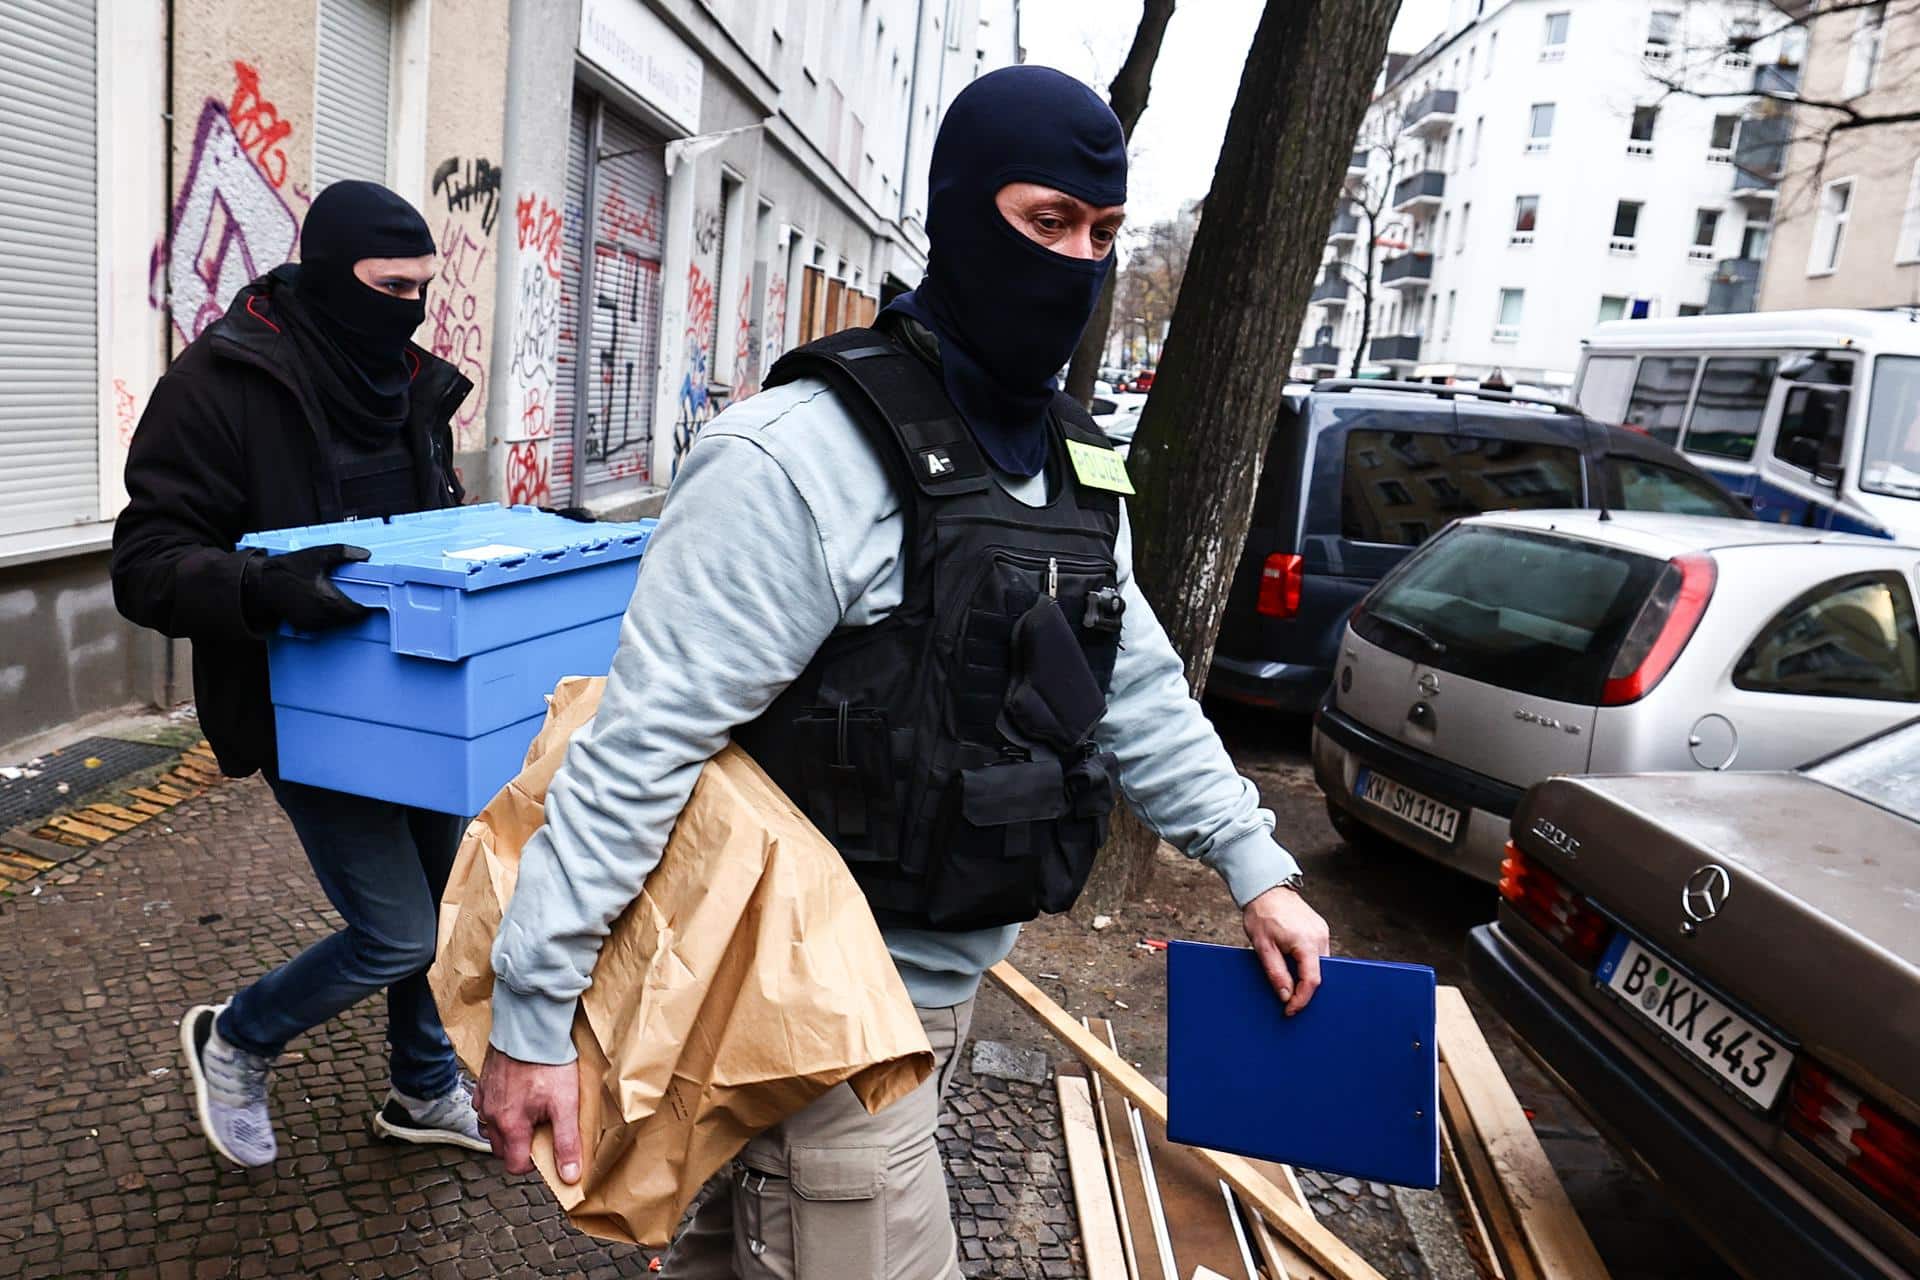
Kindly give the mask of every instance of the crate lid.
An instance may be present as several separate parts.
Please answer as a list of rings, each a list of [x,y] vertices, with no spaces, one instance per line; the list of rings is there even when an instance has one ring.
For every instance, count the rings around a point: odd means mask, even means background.
[[[343,566],[334,576],[351,581],[434,584],[478,591],[641,555],[657,522],[650,518],[629,523],[583,523],[526,506],[505,507],[490,503],[371,519],[345,521],[249,534],[238,543],[241,548],[260,548],[275,554],[335,543],[365,547],[372,555],[367,562]]]

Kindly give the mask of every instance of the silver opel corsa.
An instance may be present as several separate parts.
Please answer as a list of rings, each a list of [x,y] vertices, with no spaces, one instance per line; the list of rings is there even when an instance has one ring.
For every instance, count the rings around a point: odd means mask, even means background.
[[[1747,521],[1636,512],[1538,511],[1491,514],[1460,521],[1408,558],[1356,608],[1343,634],[1333,686],[1315,719],[1312,760],[1334,824],[1356,847],[1382,837],[1496,883],[1511,818],[1526,787],[1553,775],[1789,769],[1913,716],[1920,705],[1920,629],[1915,606],[1920,548],[1882,540]]]

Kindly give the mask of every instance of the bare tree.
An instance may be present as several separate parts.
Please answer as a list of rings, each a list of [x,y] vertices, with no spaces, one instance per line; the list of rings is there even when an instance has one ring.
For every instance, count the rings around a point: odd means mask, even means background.
[[[1355,264],[1339,256],[1327,263],[1360,290],[1361,322],[1348,376],[1359,377],[1372,331],[1377,287],[1376,267],[1382,243],[1405,223],[1393,206],[1393,195],[1400,168],[1400,153],[1404,122],[1397,110],[1382,117],[1370,141],[1359,149],[1370,157],[1366,171],[1349,176],[1341,193],[1360,223],[1358,238],[1364,261]]]
[[[1145,0],[1132,45],[1109,89],[1109,101],[1128,140],[1147,105],[1152,74],[1176,0]],[[1115,288],[1114,276],[1111,272],[1070,363],[1066,391],[1086,405],[1091,400],[1095,376],[1111,322]]]
[[[1200,202],[1192,202],[1175,217],[1128,232],[1129,248],[1126,263],[1116,274],[1114,303],[1123,335],[1134,322],[1140,326],[1143,340],[1148,342],[1171,319],[1200,218]]]
[[[1268,0],[1252,42],[1155,381],[1128,461],[1138,492],[1130,503],[1135,576],[1184,663],[1189,686],[1197,696],[1204,686],[1221,614],[1248,525],[1261,453],[1280,405],[1292,343],[1325,242],[1325,216],[1342,182],[1400,0]],[[1110,910],[1135,896],[1151,879],[1156,839],[1132,816],[1123,814],[1095,869],[1082,910]]]

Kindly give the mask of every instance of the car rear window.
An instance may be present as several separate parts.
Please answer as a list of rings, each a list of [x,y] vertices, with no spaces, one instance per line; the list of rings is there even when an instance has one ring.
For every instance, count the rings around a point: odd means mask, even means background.
[[[1920,823],[1920,720],[1916,720],[1805,768],[1806,775]]]
[[[1612,455],[1607,458],[1607,465],[1618,487],[1622,509],[1732,518],[1750,518],[1750,511],[1708,479],[1639,458]]]
[[[1347,436],[1341,507],[1342,535],[1352,541],[1415,546],[1456,518],[1497,510],[1579,507],[1583,505],[1579,457],[1575,449],[1533,442],[1473,436],[1398,431],[1350,430]]]
[[[1564,536],[1470,525],[1453,530],[1404,562],[1369,598],[1355,616],[1353,626],[1369,642],[1437,668],[1527,694],[1586,705],[1597,705],[1614,653],[1666,562]]]

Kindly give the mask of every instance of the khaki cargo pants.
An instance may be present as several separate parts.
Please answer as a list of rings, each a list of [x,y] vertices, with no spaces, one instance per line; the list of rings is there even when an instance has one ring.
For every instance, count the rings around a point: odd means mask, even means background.
[[[917,1009],[936,1057],[936,1072],[915,1091],[874,1116],[867,1113],[848,1086],[837,1087],[794,1116],[750,1142],[739,1158],[710,1181],[694,1214],[665,1257],[662,1276],[674,1280],[960,1280],[944,1170],[935,1135],[940,1100],[952,1078],[974,1009],[972,1000],[947,1009]]]

